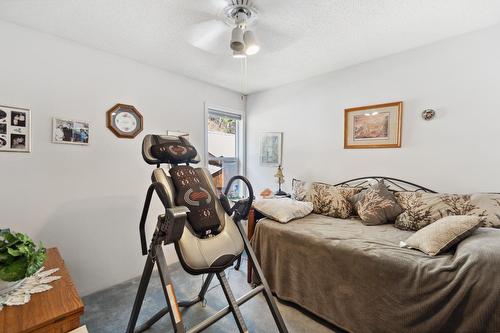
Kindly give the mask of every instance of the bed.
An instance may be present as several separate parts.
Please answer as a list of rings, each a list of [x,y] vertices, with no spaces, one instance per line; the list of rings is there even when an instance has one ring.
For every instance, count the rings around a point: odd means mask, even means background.
[[[418,251],[399,247],[399,242],[408,238],[413,232],[399,230],[390,225],[366,226],[356,219],[340,219],[313,214],[285,224],[263,218],[255,225],[249,221],[249,228],[255,252],[271,288],[278,298],[295,303],[322,318],[350,332],[500,332],[500,229],[480,228],[448,253],[432,257]]]

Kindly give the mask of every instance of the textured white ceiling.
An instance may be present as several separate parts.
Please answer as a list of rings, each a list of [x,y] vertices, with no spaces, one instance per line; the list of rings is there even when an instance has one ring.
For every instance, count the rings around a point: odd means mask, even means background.
[[[218,12],[217,5],[225,0],[0,0],[0,19],[32,28],[78,42],[82,44],[237,91],[249,93],[267,89],[383,56],[399,52],[446,38],[500,23],[500,1],[496,0],[253,0],[259,11],[259,24],[276,32],[259,36],[269,46],[260,53],[249,58],[247,67],[248,75],[246,89],[242,84],[242,67],[240,62],[229,55],[217,55],[197,49],[187,42],[189,29],[193,24],[212,19]]]

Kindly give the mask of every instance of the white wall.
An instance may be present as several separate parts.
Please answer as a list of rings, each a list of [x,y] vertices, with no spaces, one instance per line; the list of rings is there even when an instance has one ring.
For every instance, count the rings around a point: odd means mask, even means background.
[[[122,58],[80,46],[73,43],[0,21],[0,104],[32,108],[32,154],[0,152],[0,224],[26,233],[50,246],[58,246],[81,293],[86,294],[141,274],[144,260],[140,253],[138,222],[153,167],[145,164],[141,156],[141,138],[148,133],[165,133],[166,129],[189,131],[194,144],[203,152],[204,130],[204,102],[240,110],[244,109],[244,104],[238,94]],[[105,126],[105,112],[118,102],[135,105],[144,117],[145,130],[133,140],[117,139]],[[86,147],[50,143],[52,116],[91,121],[91,145]],[[161,209],[157,202],[149,220],[150,232]],[[169,249],[168,255],[172,259],[175,252]]]
[[[476,191],[500,191],[500,100],[499,96],[500,82],[500,26],[465,35],[307,80],[249,96],[247,102],[248,175],[258,190],[268,187],[277,188],[273,176],[275,169],[259,167],[259,135],[266,131],[284,131],[283,165],[288,190],[293,177],[316,181],[337,182],[361,176],[376,175],[392,176],[415,182],[439,191],[467,192]],[[401,149],[375,149],[343,150],[343,113],[345,108],[395,101],[404,100],[403,136]],[[437,118],[429,122],[422,120],[419,113],[426,108],[437,109]]]

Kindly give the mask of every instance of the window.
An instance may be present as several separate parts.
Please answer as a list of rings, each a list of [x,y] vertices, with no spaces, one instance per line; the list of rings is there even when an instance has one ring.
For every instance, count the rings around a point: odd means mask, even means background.
[[[243,132],[243,120],[241,114],[219,110],[212,108],[207,108],[206,138],[207,142],[207,154],[208,168],[213,178],[218,191],[224,192],[229,181],[233,176],[243,174],[244,170],[243,155],[244,157]],[[236,199],[242,197],[244,193],[240,182],[234,182],[232,188],[228,193],[228,196]]]

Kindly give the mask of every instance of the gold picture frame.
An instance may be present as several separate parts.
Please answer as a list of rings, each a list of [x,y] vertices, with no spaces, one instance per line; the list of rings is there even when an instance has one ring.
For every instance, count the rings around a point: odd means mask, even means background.
[[[344,109],[344,149],[350,149],[383,148],[401,148],[402,125],[403,105],[402,101]]]

